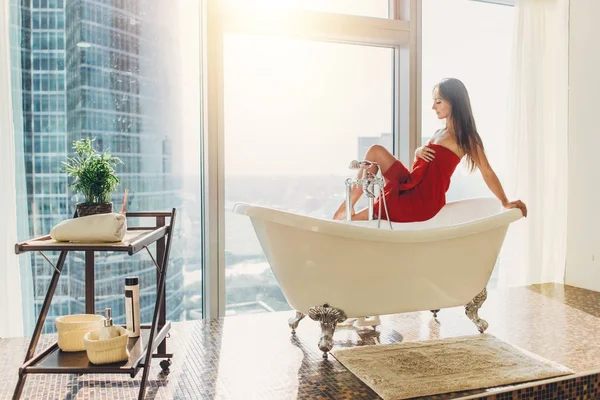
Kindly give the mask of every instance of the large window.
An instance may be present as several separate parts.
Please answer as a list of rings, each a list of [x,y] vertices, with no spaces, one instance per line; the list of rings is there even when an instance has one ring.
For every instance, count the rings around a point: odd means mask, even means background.
[[[155,3],[150,9],[138,0],[119,1],[11,0],[21,11],[14,23],[22,34],[18,49],[13,49],[20,63],[18,84],[22,93],[23,134],[17,142],[24,161],[20,198],[27,199],[27,228],[20,239],[46,234],[53,225],[71,216],[80,197],[73,196],[60,166],[70,152],[73,139],[95,136],[97,148],[110,150],[124,161],[118,172],[122,182],[113,199],[115,210],[120,210],[125,188],[129,190],[128,210],[168,210],[175,206],[179,210],[167,286],[167,313],[170,320],[201,318],[204,306],[213,316],[289,309],[247,218],[230,212],[235,202],[248,202],[328,219],[344,199],[344,179],[353,174],[348,163],[363,156],[370,145],[382,144],[405,161],[417,138],[416,79],[421,79],[421,134],[424,142],[442,125],[431,111],[431,89],[442,78],[452,76],[463,80],[470,93],[475,117],[492,165],[502,180],[509,56],[513,8],[472,0],[182,0]],[[145,321],[151,318],[156,276],[152,261],[142,254],[131,258],[112,255],[97,257],[97,306],[114,308],[116,322],[122,322],[123,277],[134,274],[141,277]],[[66,265],[46,328],[53,331],[53,316],[84,311],[82,256],[73,256]],[[31,264],[34,294],[25,298],[25,308],[39,309],[53,269],[40,256],[21,256]],[[460,166],[454,176],[447,200],[491,194],[478,173],[470,175]],[[420,22],[422,54],[413,47]],[[211,73],[200,75],[202,64]],[[423,21],[407,21],[420,14]],[[364,197],[358,207],[367,206]]]
[[[467,0],[423,0],[422,5],[422,142],[425,143],[436,131],[444,126],[444,122],[437,119],[432,109],[432,89],[442,78],[451,77],[460,79],[466,86],[470,96],[474,117],[491,165],[502,182],[504,167],[504,146],[507,129],[507,117],[508,95],[514,7],[492,3]],[[464,163],[460,163],[454,175],[447,196],[448,201],[475,197],[494,196],[485,183],[479,172],[469,173]],[[496,270],[489,285],[495,285]]]
[[[506,134],[510,57],[514,7],[470,0],[449,0],[441,2],[434,0],[422,0],[422,142],[425,143],[437,129],[443,128],[443,121],[439,121],[432,109],[432,90],[435,84],[445,77],[459,78],[466,86],[469,93],[476,123],[492,166],[501,179],[504,168],[503,164],[504,138]],[[448,194],[448,200],[456,200],[461,198],[492,195],[481,177],[481,173],[468,174],[462,163],[454,175]]]
[[[55,224],[72,216],[75,204],[84,199],[71,193],[66,175],[60,165],[72,152],[72,141],[84,137],[95,138],[94,146],[99,150],[108,150],[123,160],[117,171],[122,183],[113,197],[113,209],[120,212],[125,188],[129,190],[128,211],[162,211],[177,208],[178,218],[171,254],[166,299],[168,319],[175,321],[202,317],[201,209],[200,52],[200,1],[156,2],[150,7],[137,0],[113,2],[46,0],[11,0],[20,12],[11,14],[21,34],[20,48],[12,53],[20,55],[19,83],[22,95],[23,140],[17,140],[25,162],[21,178],[26,183],[18,196],[27,199],[29,228],[20,233],[21,239],[46,235]],[[131,257],[105,253],[96,255],[96,308],[112,307],[116,323],[124,323],[124,281],[126,276],[139,276],[143,321],[151,321],[155,300],[156,268],[146,253]],[[68,258],[44,330],[54,331],[54,318],[59,315],[82,313],[85,309],[83,254],[73,253]],[[23,307],[39,312],[53,269],[41,256],[21,256],[22,261],[31,263],[34,296],[25,295]]]
[[[370,144],[382,144],[392,151],[393,111],[394,50],[389,48],[241,34],[226,34],[224,44],[225,155],[225,262],[227,314],[281,310],[289,308],[270,269],[248,218],[230,212],[236,202],[247,202],[323,218],[330,218],[344,199],[344,179],[355,172],[348,169],[351,160],[362,159]],[[357,208],[367,206],[364,198]]]

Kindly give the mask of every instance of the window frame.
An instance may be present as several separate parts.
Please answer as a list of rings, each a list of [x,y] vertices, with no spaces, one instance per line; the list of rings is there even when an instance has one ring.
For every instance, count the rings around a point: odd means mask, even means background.
[[[202,30],[201,44],[207,49],[202,53],[202,75],[203,95],[202,118],[203,133],[202,142],[203,167],[202,180],[202,206],[203,318],[224,317],[226,308],[225,285],[225,227],[224,114],[223,37],[226,32],[265,33],[311,40],[328,41],[339,43],[386,47],[394,49],[393,82],[393,133],[394,153],[405,163],[411,163],[414,151],[420,144],[421,106],[420,64],[421,8],[420,0],[389,0],[389,19],[301,10],[271,10],[267,13],[261,12],[260,8],[229,4],[223,0],[203,0],[201,12]]]
[[[511,6],[515,7],[515,1],[517,0],[472,0],[470,1],[475,1],[494,4],[500,5]]]

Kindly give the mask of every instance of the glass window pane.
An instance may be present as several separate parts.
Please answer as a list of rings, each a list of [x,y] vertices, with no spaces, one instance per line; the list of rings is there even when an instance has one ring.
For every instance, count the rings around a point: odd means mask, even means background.
[[[444,125],[443,121],[439,121],[432,109],[432,90],[435,84],[445,77],[454,77],[460,79],[466,86],[470,96],[474,117],[489,160],[496,173],[501,177],[503,169],[504,134],[507,128],[506,122],[508,99],[509,67],[514,7],[467,0],[450,0],[443,2],[432,0],[423,0],[423,15],[422,110],[422,142],[428,140],[436,130]],[[484,183],[480,173],[467,174],[466,168],[459,168],[454,176],[447,196],[449,200],[479,196],[493,195]],[[473,54],[478,55],[473,63]],[[442,33],[445,40],[439,40]]]
[[[425,143],[436,131],[444,126],[444,121],[438,120],[432,109],[432,91],[435,84],[445,77],[459,78],[467,87],[477,128],[483,142],[489,162],[502,182],[504,168],[505,134],[507,130],[509,74],[514,7],[467,0],[423,0],[422,7],[423,22],[422,27],[422,142]],[[469,173],[463,161],[454,173],[450,187],[447,193],[447,201],[476,197],[494,197],[481,176],[480,172]],[[497,268],[489,284],[494,285]]]
[[[225,206],[226,212],[225,241],[227,314],[284,310],[289,308],[270,269],[248,218],[231,212],[235,202],[245,202],[283,209],[315,217],[330,218],[344,199],[345,179],[356,172],[348,169],[350,161],[363,158],[368,146],[378,143],[392,149],[393,71],[394,50],[386,48],[262,36],[226,34],[224,44],[225,158]],[[367,205],[364,197],[357,206],[357,211]]]
[[[224,0],[230,4],[240,4],[264,7],[286,9],[296,9],[309,10],[323,12],[363,16],[368,17],[385,18],[389,17],[389,0]]]

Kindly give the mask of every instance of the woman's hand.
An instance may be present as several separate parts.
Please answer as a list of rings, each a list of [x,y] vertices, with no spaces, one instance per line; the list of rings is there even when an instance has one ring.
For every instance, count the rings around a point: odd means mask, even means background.
[[[415,157],[417,157],[423,159],[428,162],[432,161],[435,157],[435,150],[434,150],[426,145],[424,145],[420,147],[415,151]]]
[[[503,205],[504,207],[509,209],[514,208],[519,208],[521,211],[524,217],[527,217],[527,208],[525,204],[520,200],[516,200],[518,201],[507,202],[509,201],[504,202]]]

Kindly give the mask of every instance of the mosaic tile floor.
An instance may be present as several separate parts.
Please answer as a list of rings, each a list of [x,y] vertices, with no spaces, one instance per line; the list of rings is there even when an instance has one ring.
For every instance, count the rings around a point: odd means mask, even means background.
[[[168,344],[174,356],[170,374],[162,376],[156,359],[151,370],[149,386],[146,392],[146,399],[378,399],[377,395],[331,356],[325,361],[317,346],[320,330],[319,324],[307,318],[301,321],[295,337],[291,335],[286,321],[293,311],[256,315],[241,316],[210,320],[175,323]],[[600,293],[561,285],[545,284],[499,291],[490,291],[479,315],[490,323],[487,333],[580,372],[600,369]],[[464,308],[442,309],[436,321],[429,312],[410,313],[381,317],[382,324],[374,330],[370,328],[339,327],[334,336],[334,347],[342,347],[416,341],[476,334],[476,328],[464,314]],[[121,375],[32,375],[28,377],[22,399],[136,399],[142,372],[134,379]],[[0,339],[0,399],[10,399],[16,382],[18,368],[22,362],[29,338]],[[454,398],[471,394],[494,394],[502,387],[432,397],[438,399]],[[521,398],[554,399],[536,389],[522,389],[522,396],[501,398]],[[593,398],[578,390],[559,398]],[[47,335],[40,343],[41,350],[55,338]],[[596,381],[584,384],[598,393],[599,389]]]

